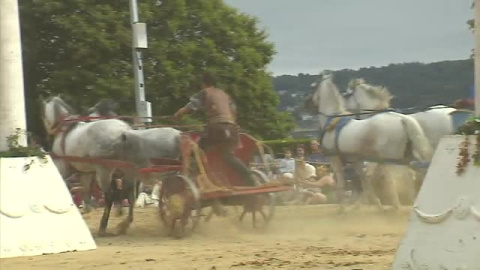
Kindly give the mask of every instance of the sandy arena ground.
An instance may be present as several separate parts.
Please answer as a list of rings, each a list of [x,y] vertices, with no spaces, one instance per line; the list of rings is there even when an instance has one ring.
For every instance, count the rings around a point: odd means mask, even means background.
[[[235,209],[229,208],[230,217],[215,217],[208,223],[201,222],[200,226],[192,236],[179,240],[168,238],[159,219],[156,207],[136,209],[134,222],[127,235],[101,238],[94,236],[98,246],[98,250],[29,257],[4,259],[0,261],[0,270],[19,269],[142,269],[301,269],[389,269],[393,261],[396,249],[406,229],[409,208],[405,208],[395,214],[381,214],[373,208],[364,207],[359,211],[340,216],[336,214],[336,206],[278,206],[276,216],[267,229],[261,230],[251,228],[250,219],[244,220],[244,224],[238,224],[233,217]],[[96,234],[102,210],[98,209],[84,216],[92,232]],[[108,232],[113,232],[120,219],[114,216],[109,225]]]

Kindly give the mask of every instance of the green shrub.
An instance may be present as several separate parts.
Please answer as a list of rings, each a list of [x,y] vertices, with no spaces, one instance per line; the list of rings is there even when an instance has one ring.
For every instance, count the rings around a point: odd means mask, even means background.
[[[480,134],[480,117],[474,117],[476,116],[469,118],[465,123],[465,124],[460,127],[457,132],[457,134],[468,135],[473,135]]]
[[[7,151],[0,151],[0,157],[27,157],[36,156],[43,159],[46,158],[46,154],[38,147],[34,146],[21,146],[18,141],[23,134],[30,135],[26,132],[21,130],[22,129],[17,128],[14,134],[7,137],[7,143],[9,150]]]

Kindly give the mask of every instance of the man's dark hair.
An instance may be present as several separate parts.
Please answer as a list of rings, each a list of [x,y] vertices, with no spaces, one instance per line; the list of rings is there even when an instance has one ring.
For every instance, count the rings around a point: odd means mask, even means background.
[[[209,86],[214,86],[216,85],[216,81],[215,77],[212,73],[208,72],[205,72],[203,75],[203,84]]]

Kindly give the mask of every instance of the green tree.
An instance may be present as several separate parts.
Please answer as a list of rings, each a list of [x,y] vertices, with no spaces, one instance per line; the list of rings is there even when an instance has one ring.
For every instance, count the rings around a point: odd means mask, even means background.
[[[153,0],[139,2],[141,21],[148,23],[149,49],[144,52],[144,59],[147,100],[151,101],[155,115],[171,114],[186,102],[199,86],[198,76],[205,70],[214,71],[218,76],[219,85],[235,98],[239,111],[239,123],[252,134],[266,138],[276,138],[284,136],[292,127],[291,116],[275,111],[279,101],[266,68],[275,53],[273,45],[267,41],[267,33],[258,28],[256,19],[228,6],[221,0],[165,0],[157,2]],[[41,94],[63,93],[68,101],[76,107],[85,108],[102,98],[112,98],[120,102],[123,113],[133,114],[134,108],[133,77],[131,61],[131,34],[128,2],[116,0],[66,0],[62,1],[46,0],[21,0],[20,5],[24,52],[25,78],[27,94],[29,125],[37,132],[39,119],[34,116],[38,110],[34,101]]]
[[[361,68],[358,70],[347,69],[335,71],[334,81],[341,91],[345,91],[350,80],[356,78],[364,78],[369,84],[386,86],[392,93],[395,97],[392,101],[392,107],[400,108],[417,107],[424,107],[439,104],[451,104],[457,99],[465,98],[468,94],[469,89],[473,82],[474,74],[473,59],[465,59],[467,60],[445,61],[427,64],[417,63],[392,64],[382,67]],[[276,90],[289,90],[288,94],[282,97],[289,97],[289,94],[294,93],[302,94],[311,92],[310,84],[317,80],[317,75],[299,75],[297,76],[279,76],[273,79]],[[294,105],[302,106],[302,99],[293,104],[289,103],[290,106]],[[288,98],[284,98],[283,102],[289,102]]]

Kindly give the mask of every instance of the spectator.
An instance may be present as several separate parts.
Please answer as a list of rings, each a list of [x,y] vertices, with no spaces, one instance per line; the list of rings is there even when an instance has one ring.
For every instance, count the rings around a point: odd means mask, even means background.
[[[314,166],[305,162],[305,147],[303,144],[299,144],[296,148],[296,152],[295,171],[295,177],[300,178],[297,180],[304,180],[315,179],[316,177],[316,170]]]
[[[306,161],[311,164],[318,165],[330,165],[330,159],[329,157],[324,155],[321,150],[320,145],[317,140],[312,140],[311,143],[311,154],[307,159]]]
[[[293,178],[293,174],[295,169],[295,160],[293,159],[291,150],[287,148],[287,149],[284,150],[284,158],[279,161],[278,171],[281,177],[288,178]]]

